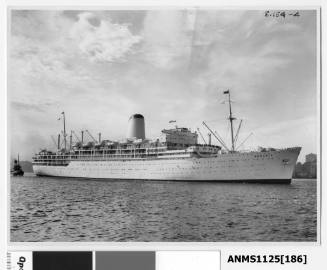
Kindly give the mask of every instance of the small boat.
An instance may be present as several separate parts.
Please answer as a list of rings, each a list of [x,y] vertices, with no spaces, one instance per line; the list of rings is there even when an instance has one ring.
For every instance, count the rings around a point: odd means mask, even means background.
[[[22,176],[24,175],[24,171],[23,171],[21,166],[19,162],[19,156],[18,154],[18,159],[15,159],[14,161],[14,165],[12,169],[11,170],[11,174],[14,176]]]

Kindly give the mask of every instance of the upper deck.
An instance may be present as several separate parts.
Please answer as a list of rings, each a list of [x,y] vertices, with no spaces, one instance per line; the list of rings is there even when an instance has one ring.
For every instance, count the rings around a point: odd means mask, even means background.
[[[221,148],[217,146],[201,145],[195,145],[184,149],[176,150],[168,150],[166,146],[151,147],[147,148],[137,147],[116,148],[112,149],[104,148],[78,149],[67,152],[52,152],[44,150],[42,151],[33,158],[33,164],[44,165],[64,166],[69,164],[72,161],[101,161],[116,160],[147,159],[188,158],[196,156],[200,157],[207,156],[216,156]]]
[[[185,128],[176,128],[161,130],[165,137],[161,142],[159,139],[152,141],[145,139],[128,139],[123,142],[104,140],[97,143],[93,142],[89,142],[85,144],[82,142],[78,142],[73,145],[71,144],[69,150],[61,149],[55,152],[44,150],[37,154],[33,159],[34,164],[66,166],[69,162],[78,160],[81,161],[88,161],[119,160],[142,159],[187,158],[194,156],[214,156],[220,151],[221,147],[214,145],[202,145],[197,143],[197,133]]]

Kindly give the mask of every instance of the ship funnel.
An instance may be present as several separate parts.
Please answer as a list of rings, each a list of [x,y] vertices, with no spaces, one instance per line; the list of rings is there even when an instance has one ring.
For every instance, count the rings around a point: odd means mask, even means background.
[[[128,124],[127,135],[127,139],[140,139],[144,140],[145,138],[145,128],[144,119],[143,115],[139,114],[133,114],[129,119]]]

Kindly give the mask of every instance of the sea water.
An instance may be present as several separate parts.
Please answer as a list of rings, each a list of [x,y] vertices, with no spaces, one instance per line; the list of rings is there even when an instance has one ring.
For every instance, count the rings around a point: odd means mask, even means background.
[[[196,242],[292,241],[317,241],[317,180],[295,179],[290,185],[205,182],[187,182],[165,181],[75,179],[40,177],[30,174],[23,177],[10,177],[10,241],[16,242],[27,241],[58,241],[62,242],[79,241],[88,242],[92,241],[111,242],[115,241]]]

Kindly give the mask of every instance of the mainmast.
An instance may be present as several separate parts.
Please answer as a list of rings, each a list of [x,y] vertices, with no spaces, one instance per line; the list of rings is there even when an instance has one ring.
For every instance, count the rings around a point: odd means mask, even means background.
[[[65,118],[65,114],[66,113],[62,112],[63,118],[64,133],[63,136],[64,134],[64,147],[66,153],[67,142],[66,141],[66,127]]]
[[[232,147],[232,151],[235,151],[234,140],[234,135],[233,124],[233,120],[237,119],[235,118],[234,118],[232,114],[231,101],[230,94],[230,90],[227,90],[222,93],[227,94],[228,94],[229,109],[230,115],[229,113],[229,118],[228,118],[230,122],[231,132],[231,139]]]

